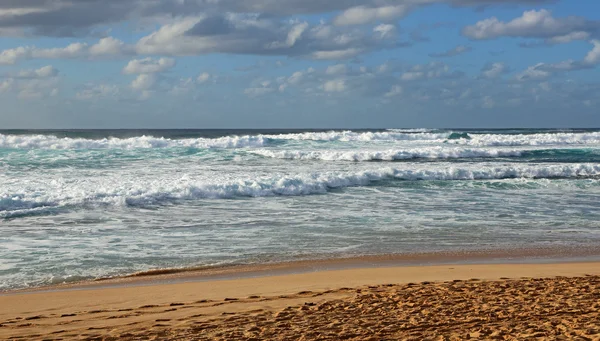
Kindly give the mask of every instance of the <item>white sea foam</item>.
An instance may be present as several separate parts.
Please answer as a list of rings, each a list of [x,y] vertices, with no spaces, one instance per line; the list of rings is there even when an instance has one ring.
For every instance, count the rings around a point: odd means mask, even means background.
[[[421,133],[432,132],[439,129],[420,128],[415,128],[409,129],[411,128],[404,129],[398,128],[395,128],[391,129],[387,129],[385,130],[390,132],[407,133]]]
[[[68,180],[54,181],[48,184],[41,179],[36,183],[30,182],[27,187],[0,187],[0,216],[5,218],[27,214],[43,213],[44,211],[89,205],[134,206],[146,206],[181,200],[202,199],[217,199],[242,197],[295,196],[327,193],[330,189],[369,185],[375,181],[390,179],[414,181],[423,180],[486,180],[516,178],[532,179],[537,178],[564,178],[595,177],[600,175],[600,165],[596,164],[518,165],[494,166],[468,166],[424,168],[386,168],[353,172],[338,172],[334,171],[271,177],[260,177],[253,179],[228,180],[221,182],[190,178],[156,177],[151,179],[139,178],[132,173],[122,179],[106,178],[83,178],[76,181]]]
[[[380,132],[365,132],[343,131],[329,131],[327,132],[310,132],[291,134],[265,135],[264,136],[272,139],[287,140],[300,140],[323,141],[340,141],[344,142],[359,141],[363,142],[376,141],[404,141],[427,140],[436,140],[445,139],[450,136],[450,133],[441,133],[417,132],[413,133],[405,132],[394,132],[390,131]]]
[[[529,134],[518,134],[512,135],[508,134],[470,134],[471,139],[458,139],[445,141],[448,143],[464,145],[483,146],[538,146],[561,145],[596,144],[600,144],[600,132],[590,132],[586,133],[551,133]]]
[[[336,161],[386,161],[416,159],[420,158],[429,159],[479,158],[508,157],[517,157],[522,155],[523,150],[513,149],[486,149],[451,147],[421,147],[423,148],[405,149],[398,150],[394,149],[380,151],[368,150],[313,150],[309,151],[295,150],[282,150],[260,149],[252,150],[252,153],[267,157],[294,160],[313,160]]]
[[[79,138],[61,138],[49,135],[10,135],[0,134],[0,148],[11,149],[53,149],[57,150],[76,149],[115,149],[172,148],[180,147],[195,148],[258,148],[268,146],[273,140],[286,141],[361,142],[399,142],[429,144],[437,145],[444,144],[451,144],[471,146],[540,146],[561,145],[579,145],[600,144],[600,132],[574,133],[511,134],[470,134],[468,138],[451,138],[453,132],[437,132],[416,130],[415,132],[389,130],[380,132],[329,131],[325,132],[311,132],[287,134],[265,135],[228,136],[217,138],[200,138],[172,139],[159,137],[145,136],[126,138],[85,139]]]
[[[230,136],[212,139],[203,138],[183,139],[173,139],[145,136],[126,138],[85,139],[77,138],[59,138],[55,136],[45,135],[6,135],[0,134],[0,148],[15,149],[55,149],[59,150],[72,149],[130,149],[153,148],[172,148],[176,147],[191,148],[228,148],[261,147],[267,143],[266,139],[262,136]]]

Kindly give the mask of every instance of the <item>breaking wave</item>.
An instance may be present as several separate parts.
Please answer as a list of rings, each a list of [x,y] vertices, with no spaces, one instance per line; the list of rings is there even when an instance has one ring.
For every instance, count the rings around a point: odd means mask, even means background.
[[[127,138],[114,138],[94,139],[72,138],[60,138],[49,135],[6,135],[0,134],[0,148],[13,149],[54,149],[58,150],[75,149],[131,149],[154,148],[230,148],[261,147],[267,145],[267,139],[262,136],[230,136],[212,139],[204,138],[182,139],[171,139],[158,137],[146,136]]]
[[[442,159],[465,158],[484,158],[507,157],[517,157],[522,155],[524,151],[520,150],[485,149],[465,148],[426,147],[426,148],[381,151],[361,150],[357,151],[351,150],[317,150],[309,151],[287,150],[277,150],[261,149],[253,150],[252,153],[267,157],[294,160],[312,160],[335,161],[388,161],[414,159]]]
[[[588,133],[548,133],[526,134],[470,134],[468,138],[449,139],[445,142],[449,144],[454,144],[480,146],[537,146],[560,145],[595,144],[600,144],[600,132],[590,132]]]
[[[435,180],[481,180],[516,179],[597,178],[600,174],[600,164],[571,164],[567,165],[536,165],[484,167],[447,167],[435,169],[416,168],[412,169],[384,168],[374,170],[355,172],[327,172],[270,178],[247,179],[243,180],[214,183],[191,179],[165,179],[159,178],[152,180],[132,178],[122,182],[111,179],[69,182],[31,190],[19,190],[16,194],[0,188],[0,218],[11,218],[33,214],[42,214],[57,210],[88,206],[108,205],[113,206],[139,206],[143,207],[196,199],[227,199],[241,197],[298,196],[327,193],[330,189],[364,186],[383,180],[410,181]]]
[[[427,140],[442,140],[447,138],[451,133],[446,132],[442,133],[422,132],[397,132],[393,131],[379,132],[365,132],[343,131],[330,131],[326,132],[311,132],[291,134],[265,135],[264,136],[271,139],[286,140],[331,141],[353,142],[356,141],[360,142],[379,141],[404,141]]]
[[[50,135],[14,135],[0,134],[0,149],[38,149],[57,150],[80,149],[121,149],[166,148],[257,148],[283,144],[290,141],[351,142],[399,142],[429,144],[451,144],[477,147],[488,146],[545,146],[600,144],[600,132],[572,133],[504,134],[483,134],[460,132],[425,130],[408,131],[403,129],[377,132],[334,131],[279,134],[272,135],[266,134],[236,136],[227,136],[216,138],[188,138],[182,139],[147,136],[120,138],[87,139],[83,138],[61,138]]]

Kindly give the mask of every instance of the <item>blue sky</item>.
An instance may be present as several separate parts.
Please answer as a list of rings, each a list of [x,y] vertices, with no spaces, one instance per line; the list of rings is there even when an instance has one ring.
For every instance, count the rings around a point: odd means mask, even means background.
[[[585,0],[562,1],[542,0],[214,0],[19,0],[0,3],[0,128],[305,128],[466,127],[599,127],[600,2]]]

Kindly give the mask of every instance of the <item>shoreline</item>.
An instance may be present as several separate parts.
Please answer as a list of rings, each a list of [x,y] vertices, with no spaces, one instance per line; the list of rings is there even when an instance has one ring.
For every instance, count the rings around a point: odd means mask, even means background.
[[[303,335],[304,339],[337,340],[341,334],[355,335],[346,339],[365,340],[365,336],[393,339],[412,337],[422,339],[431,333],[454,333],[462,340],[467,335],[484,337],[497,331],[523,339],[544,332],[564,332],[570,338],[596,331],[588,325],[597,321],[600,305],[597,300],[597,293],[600,288],[600,262],[575,263],[451,264],[441,265],[370,267],[232,279],[160,283],[146,282],[145,286],[127,285],[71,290],[37,291],[0,296],[0,339],[42,340],[47,339],[126,340],[152,339],[171,340],[247,340],[288,338]],[[565,332],[557,329],[560,323],[568,323]],[[530,325],[536,325],[539,330],[532,330]]]
[[[389,267],[419,267],[453,265],[533,264],[542,264],[589,263],[600,262],[600,250],[596,247],[575,247],[563,246],[561,247],[546,247],[528,248],[448,251],[415,253],[374,255],[332,258],[304,259],[293,261],[246,264],[235,264],[180,268],[155,269],[117,276],[54,284],[35,287],[0,290],[0,297],[32,293],[127,287],[132,286],[146,286],[196,282],[231,280],[289,275],[298,275],[317,272],[360,269],[375,269]]]

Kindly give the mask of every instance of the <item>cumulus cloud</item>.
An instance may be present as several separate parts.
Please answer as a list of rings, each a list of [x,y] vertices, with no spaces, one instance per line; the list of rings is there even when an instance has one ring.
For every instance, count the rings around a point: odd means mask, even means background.
[[[591,65],[595,65],[600,63],[600,40],[592,40],[591,42],[594,46],[592,50],[588,53],[584,59],[584,63]]]
[[[304,22],[283,21],[256,15],[228,14],[230,15],[219,15],[220,21],[225,21],[227,29],[218,28],[212,31],[205,27],[205,22],[215,20],[210,16],[204,16],[196,18],[188,17],[163,26],[156,31],[140,39],[136,46],[137,54],[181,56],[220,53],[262,55],[280,55],[294,57],[337,60],[352,58],[361,53],[381,49],[397,47],[399,45],[392,39],[375,39],[362,29],[344,29],[323,23],[311,26]],[[196,29],[199,25],[204,27],[200,30]]]
[[[197,77],[196,81],[200,84],[208,82],[211,78],[211,75],[208,73],[207,72],[203,72]]]
[[[465,27],[461,32],[466,36],[475,40],[480,40],[493,39],[504,36],[512,37],[547,38],[551,42],[558,43],[571,41],[577,38],[581,39],[586,32],[597,30],[600,26],[600,22],[589,21],[582,17],[574,16],[559,18],[554,18],[551,12],[545,9],[537,10],[525,11],[523,15],[508,22],[501,21],[495,17],[489,18],[478,22],[474,25]]]
[[[0,64],[14,64],[21,60],[34,59],[73,59],[78,58],[87,59],[91,59],[104,56],[115,56],[133,53],[132,49],[121,41],[111,37],[101,39],[98,43],[90,46],[86,43],[73,43],[64,47],[48,48],[38,48],[34,46],[27,46],[7,49],[0,52]]]
[[[376,34],[378,39],[384,39],[391,38],[395,37],[396,33],[396,26],[391,24],[381,24],[376,26],[373,30]]]
[[[334,65],[327,67],[326,72],[326,74],[331,75],[336,75],[345,74],[347,70],[347,66],[344,64],[336,64],[338,65]]]
[[[403,93],[403,89],[401,86],[397,85],[393,85],[389,91],[384,94],[384,97],[396,97],[402,94]]]
[[[365,24],[377,21],[385,21],[395,19],[403,16],[407,14],[409,10],[408,5],[398,5],[396,6],[372,7],[360,6],[349,8],[342,13],[335,17],[333,21],[335,25],[341,26],[350,25],[358,25]]]
[[[471,47],[463,45],[459,45],[447,51],[440,53],[433,53],[429,55],[432,57],[438,57],[436,58],[445,57],[450,57],[455,56],[471,51],[472,49]]]
[[[129,54],[133,52],[130,46],[126,45],[123,41],[116,39],[112,37],[107,37],[102,39],[96,44],[92,45],[89,49],[89,56],[116,56],[120,55]]]
[[[439,62],[433,62],[426,64],[421,64],[413,66],[403,73],[400,77],[401,80],[406,81],[414,81],[426,79],[439,79],[443,78],[447,79],[458,78],[462,77],[464,73],[457,71],[450,71],[449,66],[443,63]]]
[[[338,79],[334,80],[326,81],[323,85],[323,90],[326,92],[343,92],[346,88],[346,84],[344,80],[342,79]]]
[[[263,96],[272,93],[273,93],[277,90],[275,88],[270,81],[261,81],[251,87],[244,89],[244,94],[251,98]]]
[[[22,70],[14,74],[8,74],[4,76],[4,80],[0,80],[0,93],[4,93],[11,92],[16,94],[17,98],[27,100],[40,99],[58,95],[59,76],[58,78],[59,71],[52,66],[45,66],[38,69],[26,70]]]
[[[582,31],[576,31],[567,34],[553,37],[547,40],[547,43],[552,44],[563,44],[578,40],[586,40],[590,37],[590,33]]]
[[[482,69],[481,76],[482,78],[491,79],[495,79],[509,72],[510,71],[508,66],[504,63],[498,62],[494,63],[491,63],[487,65]]]
[[[192,78],[181,78],[178,83],[173,86],[169,92],[169,93],[173,95],[178,96],[184,95],[190,92],[195,86],[194,82]]]
[[[132,81],[131,86],[132,89],[140,91],[147,90],[153,88],[157,81],[157,76],[154,74],[148,74],[144,73],[139,75]]]
[[[48,65],[34,70],[24,70],[20,71],[16,77],[17,78],[27,78],[31,79],[36,78],[46,78],[55,77],[58,75],[59,71],[55,68],[52,66]]]
[[[517,80],[523,81],[532,80],[539,80],[548,78],[557,73],[593,68],[599,64],[600,64],[600,40],[593,40],[589,42],[594,46],[581,61],[572,60],[568,60],[556,63],[539,63],[533,66],[528,67],[527,69],[515,76]]]
[[[92,84],[86,84],[81,90],[76,93],[76,98],[80,100],[92,100],[97,99],[114,97],[118,95],[120,91],[118,86],[114,85],[100,84],[96,85]]]
[[[175,66],[176,63],[174,59],[170,58],[162,58],[158,59],[148,58],[142,59],[136,59],[132,60],[124,67],[123,72],[125,74],[141,74],[160,73],[166,71]]]
[[[316,51],[311,53],[310,56],[312,59],[323,60],[340,60],[349,59],[355,57],[364,52],[364,49],[358,48],[349,48],[345,49],[326,51]]]
[[[345,25],[397,18],[405,14],[408,7],[428,5],[438,3],[449,3],[456,6],[471,6],[478,7],[496,4],[538,4],[550,2],[554,0],[404,0],[392,1],[370,0],[338,0],[334,1],[312,0],[223,0],[209,1],[155,0],[151,1],[137,0],[87,0],[83,1],[63,0],[11,0],[2,2],[0,6],[0,30],[17,35],[22,33],[51,36],[75,36],[92,34],[99,27],[128,20],[137,21],[160,20],[166,18],[192,16],[204,13],[260,13],[269,16],[285,16],[332,13],[340,11],[339,22]],[[216,18],[212,27],[218,26],[219,22]],[[226,25],[220,27],[226,30]]]
[[[529,67],[522,72],[517,74],[515,78],[520,81],[535,80],[545,80],[551,76],[551,72],[544,69],[545,63],[539,63]]]

